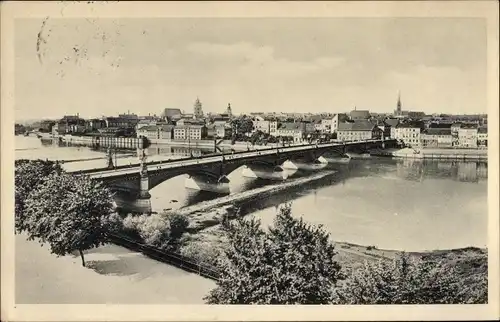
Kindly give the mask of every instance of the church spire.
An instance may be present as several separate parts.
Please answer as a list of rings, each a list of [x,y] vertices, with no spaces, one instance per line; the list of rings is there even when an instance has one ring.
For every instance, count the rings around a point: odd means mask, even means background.
[[[401,109],[402,108],[401,99],[400,91],[398,91],[398,97],[397,106],[396,113],[397,115],[401,115],[402,112]]]

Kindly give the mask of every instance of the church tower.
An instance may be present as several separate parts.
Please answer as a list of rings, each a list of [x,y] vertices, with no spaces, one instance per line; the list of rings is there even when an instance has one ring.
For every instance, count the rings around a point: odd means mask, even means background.
[[[228,114],[228,116],[231,120],[232,116],[232,111],[230,103],[229,102],[226,110],[226,114]]]
[[[398,96],[397,107],[395,113],[396,116],[401,116],[402,114],[402,109],[401,109],[402,107],[400,95],[400,93],[398,90]]]
[[[198,97],[197,98],[194,104],[194,114],[195,118],[203,118],[203,114],[202,105]]]

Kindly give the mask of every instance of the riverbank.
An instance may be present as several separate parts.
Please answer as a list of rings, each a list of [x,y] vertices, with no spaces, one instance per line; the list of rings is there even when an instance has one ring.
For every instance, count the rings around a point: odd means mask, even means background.
[[[461,248],[445,250],[433,250],[417,252],[406,252],[411,256],[417,257],[425,260],[436,261],[444,260],[451,265],[455,266],[459,266],[464,277],[471,278],[484,277],[487,273],[487,249],[474,247]],[[215,266],[217,258],[224,249],[227,243],[220,225],[216,225],[193,234],[186,234],[180,251],[183,255],[191,257],[195,261],[200,264]],[[366,262],[376,262],[382,260],[393,260],[403,251],[387,249],[380,249],[375,245],[360,245],[343,241],[333,241],[337,253],[336,259],[344,269],[349,270],[358,267]]]
[[[383,156],[399,158],[424,159],[451,160],[483,161],[487,162],[488,156],[488,149],[456,149],[448,148],[450,149],[440,148],[442,149],[426,148],[417,149],[409,148],[404,148],[402,149],[392,149],[377,151],[373,151],[370,155],[377,156]]]
[[[234,215],[235,208],[234,203],[247,202],[256,198],[268,198],[274,193],[290,188],[327,177],[334,174],[336,171],[324,171],[305,177],[299,178],[277,183],[246,191],[202,202],[176,210],[175,213],[181,214],[187,216],[190,220],[189,231],[199,231],[215,225],[219,224],[223,216],[228,215]]]

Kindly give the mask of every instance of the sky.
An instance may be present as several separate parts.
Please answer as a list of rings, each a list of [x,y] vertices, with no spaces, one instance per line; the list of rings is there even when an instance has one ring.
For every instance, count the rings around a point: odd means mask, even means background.
[[[204,112],[222,113],[229,102],[235,114],[254,112],[346,112],[356,108],[381,113],[394,111],[400,90],[403,109],[433,113],[486,113],[486,23],[481,18],[146,18],[110,19],[58,18],[36,19],[15,20],[15,119],[55,118],[79,113],[81,117],[97,117],[128,112],[143,115],[160,113],[165,108],[178,108],[191,113],[197,96],[202,103]]]

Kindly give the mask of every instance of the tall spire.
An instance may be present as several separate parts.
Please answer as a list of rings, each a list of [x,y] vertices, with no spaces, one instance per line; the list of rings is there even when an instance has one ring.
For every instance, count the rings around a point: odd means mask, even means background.
[[[401,108],[402,106],[401,101],[401,97],[399,89],[398,92],[398,96],[397,107],[396,111],[398,115],[401,115]]]

